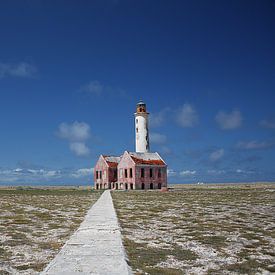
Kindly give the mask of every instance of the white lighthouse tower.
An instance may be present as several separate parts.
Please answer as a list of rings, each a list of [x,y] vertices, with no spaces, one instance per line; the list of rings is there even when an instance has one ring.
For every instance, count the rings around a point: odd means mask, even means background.
[[[140,153],[149,152],[150,148],[149,144],[149,140],[148,121],[148,117],[149,113],[147,113],[146,108],[146,104],[142,101],[140,101],[137,105],[135,116],[135,122],[136,142],[136,152],[142,152]]]

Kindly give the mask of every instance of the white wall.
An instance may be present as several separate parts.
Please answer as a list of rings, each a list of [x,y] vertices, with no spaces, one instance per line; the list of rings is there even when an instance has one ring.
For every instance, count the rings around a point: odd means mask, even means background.
[[[149,143],[148,116],[148,114],[146,113],[136,113],[135,116],[135,122],[136,142],[136,152],[149,152],[150,148]]]

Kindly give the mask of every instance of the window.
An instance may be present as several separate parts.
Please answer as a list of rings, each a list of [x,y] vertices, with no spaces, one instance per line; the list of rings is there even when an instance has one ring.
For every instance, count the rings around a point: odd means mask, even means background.
[[[100,175],[99,173],[99,178],[102,179],[102,171],[99,171]]]
[[[143,182],[141,185],[141,188],[142,190],[145,189],[145,186]]]
[[[132,178],[133,177],[132,168],[130,168],[130,178]]]
[[[128,177],[127,173],[127,169],[124,169],[124,175],[126,179]]]
[[[153,183],[150,183],[150,189],[153,189]]]
[[[96,171],[96,179],[98,179],[98,171]],[[97,189],[98,189],[98,188],[97,187]]]
[[[136,132],[138,133],[138,128],[136,128]]]
[[[114,170],[114,178],[117,179],[117,170]]]
[[[125,183],[125,189],[128,190],[128,185],[129,184]]]
[[[106,169],[105,171],[104,169],[103,175],[103,179],[106,179],[107,175]]]
[[[136,123],[138,123],[138,119],[136,119]]]
[[[141,168],[141,177],[144,178],[144,168]]]
[[[122,167],[119,171],[119,175],[121,179],[123,176],[123,170]]]
[[[158,172],[158,178],[161,178],[161,169],[159,167]]]
[[[154,169],[150,168],[150,178],[154,177],[153,176],[153,170]]]
[[[161,189],[161,183],[158,183],[158,189]]]

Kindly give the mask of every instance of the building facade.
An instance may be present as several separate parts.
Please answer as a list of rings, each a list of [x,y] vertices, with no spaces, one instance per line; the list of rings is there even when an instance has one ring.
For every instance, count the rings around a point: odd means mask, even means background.
[[[136,189],[140,190],[151,189],[167,189],[167,165],[157,152],[149,152],[150,148],[149,137],[149,131],[148,118],[149,114],[146,109],[146,104],[141,101],[137,104],[135,116],[135,124],[136,152],[131,152],[125,151],[122,156],[117,157],[115,156],[106,156],[100,155],[100,156],[94,168],[94,189],[116,189],[131,190]]]
[[[116,186],[117,180],[117,166],[120,160],[120,157],[110,156],[106,156],[100,155],[100,156],[94,168],[94,177],[95,189],[109,189],[114,188],[118,189],[118,186]]]
[[[167,166],[165,162],[161,158],[158,153],[147,153],[129,152],[125,151],[117,167],[118,171],[118,177],[119,189],[125,189],[123,190],[132,189],[137,189],[141,190],[146,189],[160,189],[167,186]]]

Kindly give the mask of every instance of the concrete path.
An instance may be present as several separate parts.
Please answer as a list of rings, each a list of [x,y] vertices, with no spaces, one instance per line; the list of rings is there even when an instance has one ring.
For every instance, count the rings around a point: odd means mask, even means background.
[[[77,274],[117,274],[121,275],[132,274],[132,272],[126,261],[126,256],[122,242],[120,230],[117,217],[114,208],[111,195],[109,190],[106,190],[88,212],[85,218],[78,229],[66,243],[61,250],[41,274],[46,275],[55,275],[62,274],[66,275]]]

